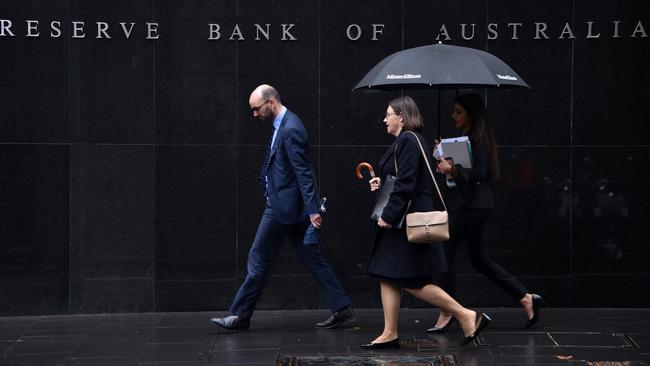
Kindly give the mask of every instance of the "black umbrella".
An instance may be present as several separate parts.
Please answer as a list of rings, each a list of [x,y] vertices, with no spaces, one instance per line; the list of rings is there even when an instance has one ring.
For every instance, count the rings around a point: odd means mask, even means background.
[[[530,88],[526,82],[510,67],[504,62],[490,53],[476,49],[439,43],[432,45],[418,47],[399,51],[387,57],[370,70],[353,89],[374,88],[383,90],[406,89],[423,89],[434,88],[439,90],[438,97],[439,112],[438,121],[438,138],[440,134],[440,89],[480,88],[508,88],[519,87]]]

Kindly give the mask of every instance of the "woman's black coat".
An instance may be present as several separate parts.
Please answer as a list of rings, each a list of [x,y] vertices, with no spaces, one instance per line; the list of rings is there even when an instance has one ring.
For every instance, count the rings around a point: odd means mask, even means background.
[[[456,176],[454,177],[455,187],[451,188],[444,183],[440,186],[443,192],[443,196],[450,212],[454,212],[463,209],[487,209],[494,208],[494,200],[490,182],[488,178],[489,169],[488,156],[488,149],[486,145],[478,142],[470,135],[473,168],[467,168],[456,163]]]
[[[402,132],[381,159],[379,163],[380,178],[385,182],[387,174],[396,176],[395,187],[383,212],[382,219],[388,223],[393,225],[399,222],[405,214],[409,201],[412,201],[408,212],[442,210],[442,204],[435,190],[431,176],[427,168],[415,136],[410,133]],[[427,276],[446,271],[446,263],[442,245],[438,244],[429,245],[423,244],[414,244],[407,241],[405,223],[401,229],[389,229],[377,228],[368,268],[369,273],[391,278],[407,278]],[[424,150],[430,163],[434,161],[428,145],[420,134],[416,133],[423,145]],[[398,171],[394,171],[396,162]]]

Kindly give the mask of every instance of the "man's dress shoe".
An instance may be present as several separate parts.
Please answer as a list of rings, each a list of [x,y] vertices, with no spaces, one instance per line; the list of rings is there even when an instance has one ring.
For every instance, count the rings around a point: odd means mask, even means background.
[[[353,321],[356,319],[353,311],[351,307],[347,307],[332,314],[327,320],[317,323],[316,326],[318,328],[323,328],[330,329],[338,327]]]
[[[241,318],[236,315],[232,315],[222,318],[215,317],[211,319],[210,322],[221,327],[228,330],[241,330],[245,331],[249,330],[250,320]]]

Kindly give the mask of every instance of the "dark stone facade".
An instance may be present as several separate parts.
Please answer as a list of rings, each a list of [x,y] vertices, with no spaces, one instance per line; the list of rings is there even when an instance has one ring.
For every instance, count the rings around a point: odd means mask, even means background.
[[[250,91],[263,81],[279,88],[285,104],[302,118],[308,129],[320,191],[331,203],[321,248],[351,294],[356,307],[379,307],[377,284],[365,276],[365,265],[374,229],[368,217],[373,199],[365,183],[355,179],[354,168],[359,161],[377,161],[391,140],[379,123],[387,101],[401,93],[352,93],[351,88],[375,63],[396,50],[432,43],[444,23],[451,39],[448,43],[485,49],[508,62],[534,89],[483,91],[497,135],[504,177],[496,186],[497,207],[490,225],[492,256],[555,306],[647,306],[649,247],[650,173],[645,169],[650,157],[646,86],[650,84],[650,43],[637,28],[639,20],[647,33],[650,23],[644,2],[495,0],[487,1],[321,1],[163,0],[131,1],[67,0],[38,1],[11,0],[0,3],[0,20],[11,20],[13,36],[0,36],[0,256],[0,315],[201,310],[225,310],[245,274],[246,257],[263,207],[257,191],[256,180],[270,128],[252,119],[247,102]],[[318,308],[324,305],[317,286],[287,247],[279,253],[258,309]],[[471,269],[465,256],[461,258],[460,302],[478,306],[514,305],[506,296]],[[417,100],[427,123],[425,133],[433,141],[439,107],[445,136],[453,134],[449,118],[454,91],[443,92],[441,107],[435,91],[404,92]],[[73,38],[73,21],[85,21],[85,38]],[[97,22],[107,22],[110,39],[98,39]],[[209,41],[209,23],[219,24],[221,39]],[[28,20],[38,20],[39,37],[28,37]],[[255,25],[269,23],[269,40],[260,37]],[[148,39],[147,23],[157,22],[157,39]],[[136,23],[126,40],[120,23]],[[295,24],[289,31],[297,40],[288,40],[281,24]],[[548,39],[537,33],[536,22],[544,22]],[[497,24],[498,39],[490,39],[489,23]],[[52,22],[58,20],[61,36],[52,38]],[[567,22],[575,38],[561,37]],[[592,22],[592,36],[600,32],[600,38],[588,38],[588,22]],[[510,23],[522,23],[514,39]],[[374,41],[373,24],[384,24]],[[405,297],[404,306],[423,306]]]

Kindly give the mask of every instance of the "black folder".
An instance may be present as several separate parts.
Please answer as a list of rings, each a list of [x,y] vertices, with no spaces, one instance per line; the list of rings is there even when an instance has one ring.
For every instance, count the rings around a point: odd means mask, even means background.
[[[391,175],[387,175],[386,179],[381,183],[381,187],[379,191],[376,203],[371,216],[372,219],[377,221],[381,218],[384,209],[387,204],[391,194],[394,189],[396,177]],[[406,214],[407,209],[404,215],[400,221],[400,222],[393,226],[394,228],[401,229],[403,225]]]

